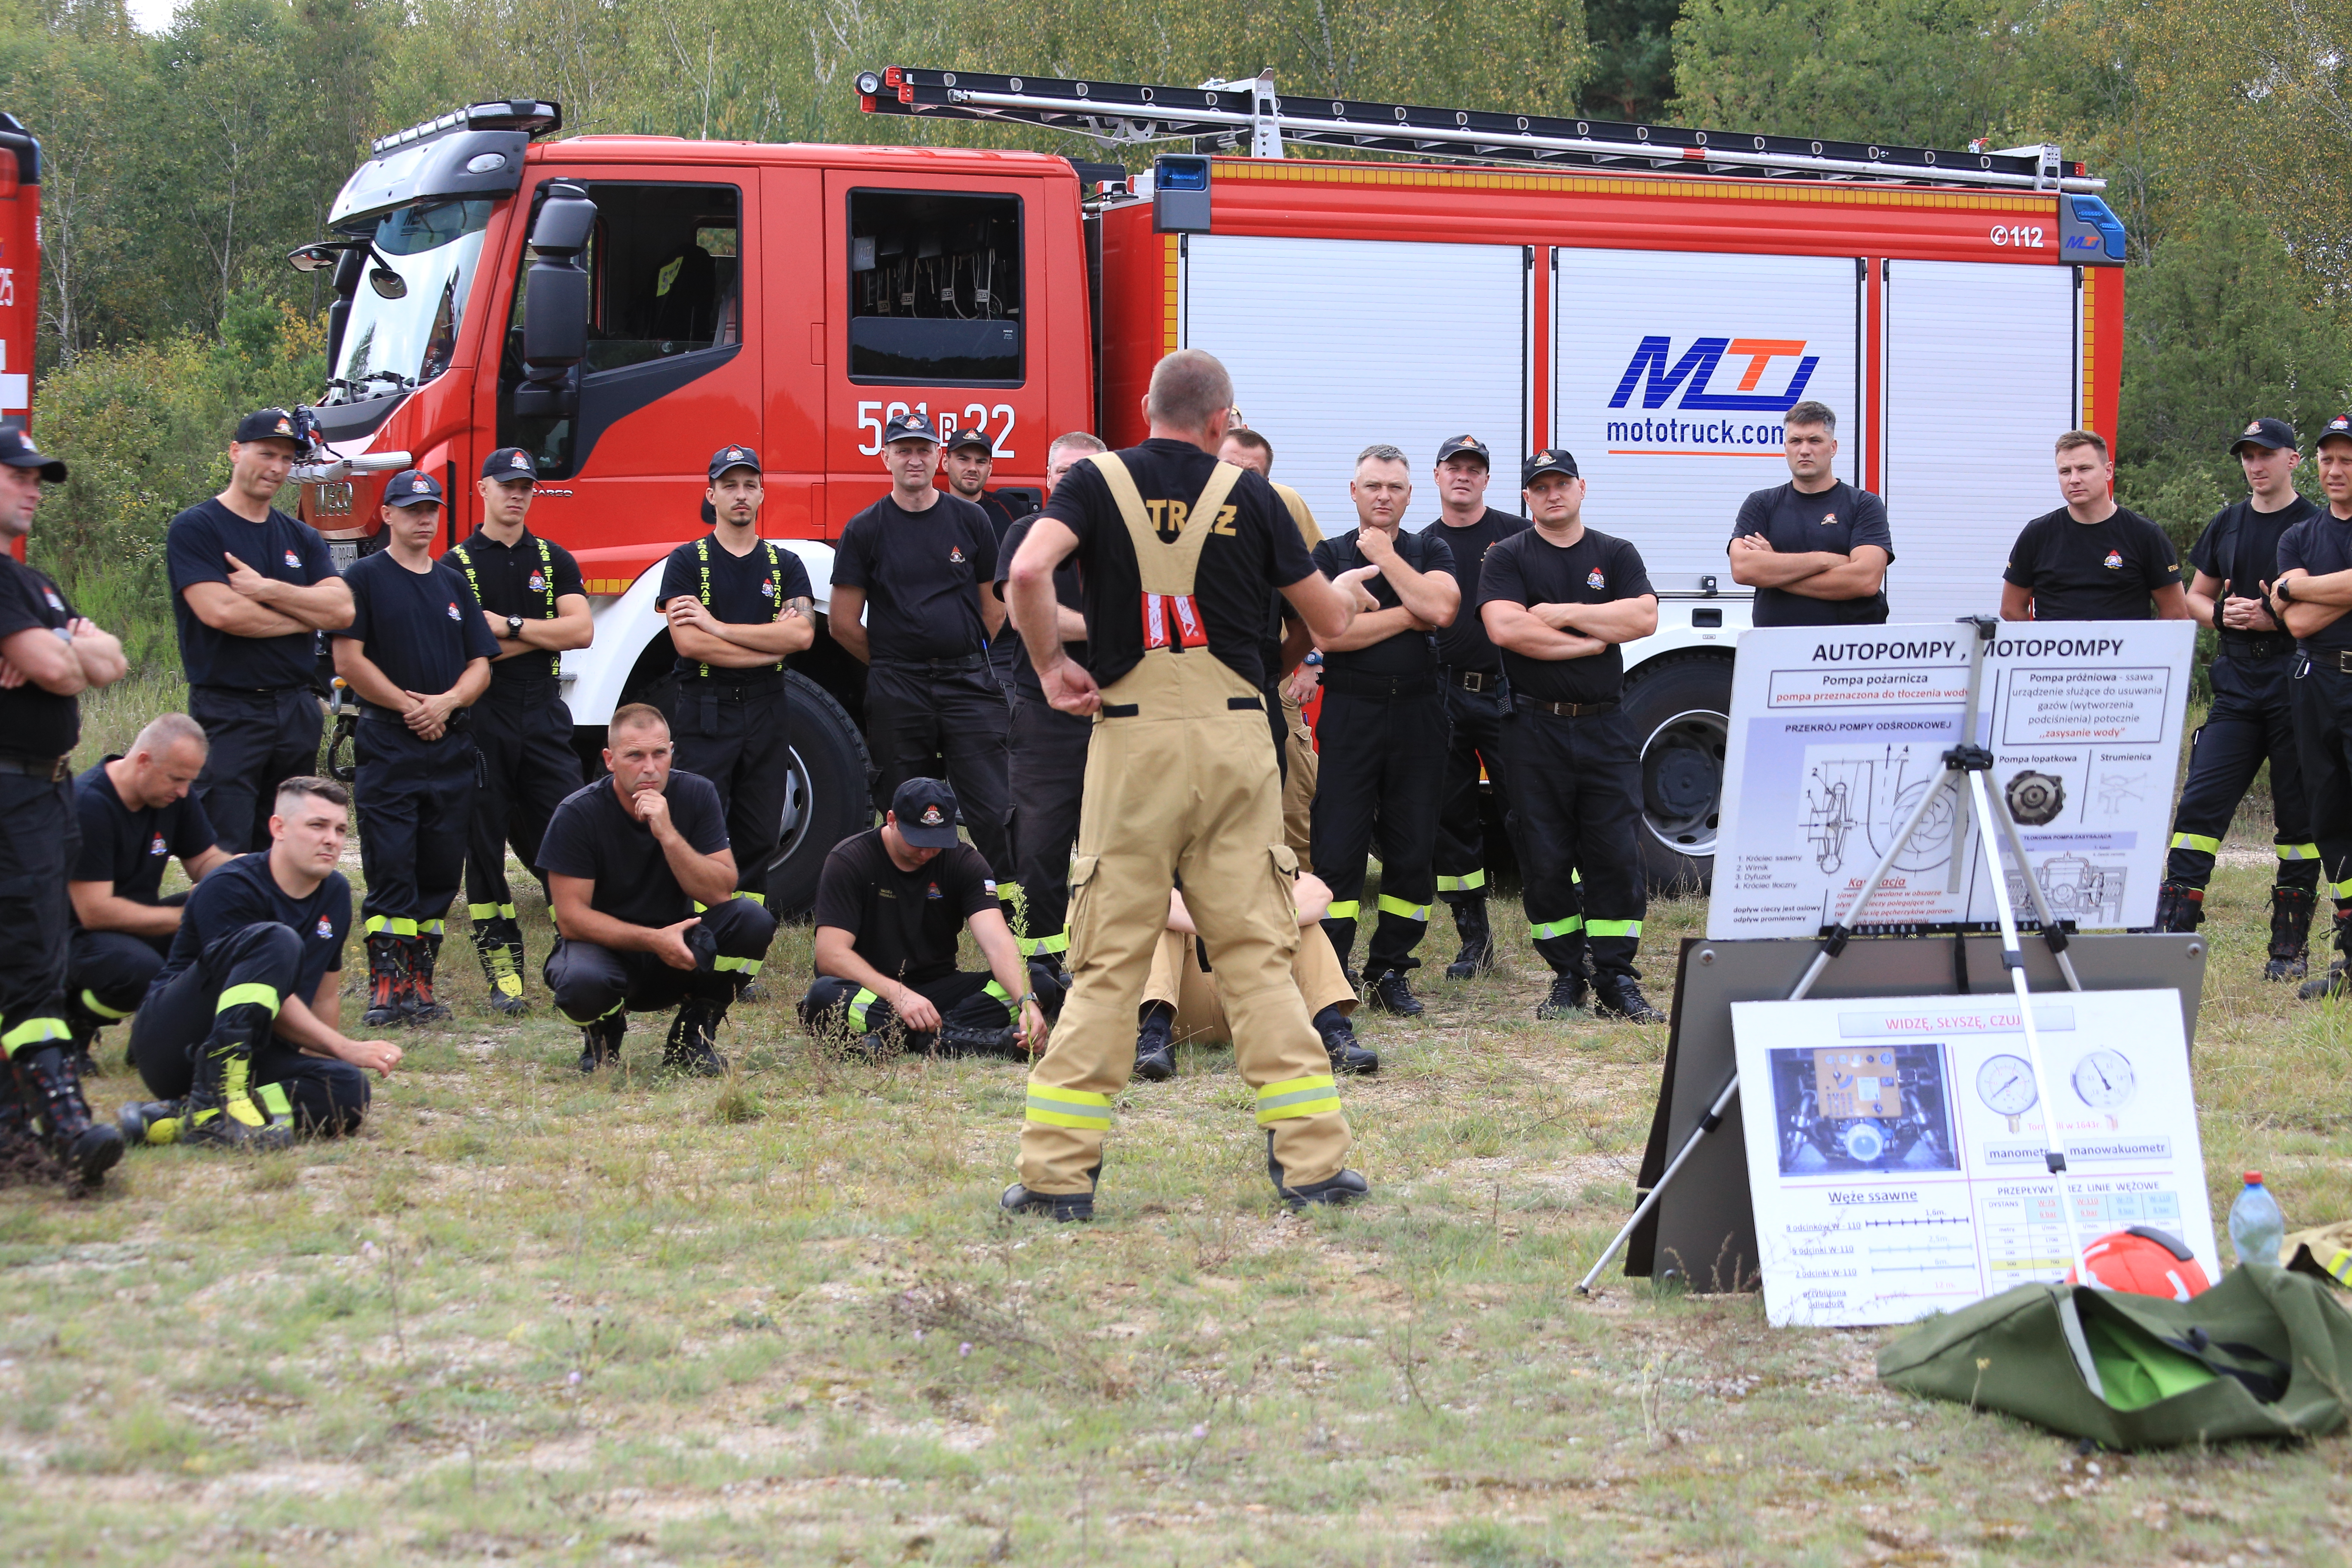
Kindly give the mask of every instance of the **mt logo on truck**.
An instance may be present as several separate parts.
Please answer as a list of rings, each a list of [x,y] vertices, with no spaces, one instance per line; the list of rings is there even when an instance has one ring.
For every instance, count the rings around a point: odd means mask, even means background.
[[[1641,406],[1653,410],[1664,407],[1679,389],[1683,394],[1675,407],[1696,411],[1784,413],[1801,399],[1821,359],[1805,354],[1806,341],[1751,338],[1700,337],[1677,361],[1672,358],[1672,339],[1662,334],[1642,338],[1608,406],[1624,407],[1646,369],[1649,376]],[[1773,359],[1792,357],[1799,360],[1784,390],[1777,394],[1754,392]],[[1735,392],[1707,391],[1719,362],[1727,356],[1748,359]]]

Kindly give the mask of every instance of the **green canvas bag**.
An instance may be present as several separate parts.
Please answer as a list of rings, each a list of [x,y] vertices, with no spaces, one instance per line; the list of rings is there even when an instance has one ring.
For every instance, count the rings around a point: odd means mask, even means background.
[[[2317,1279],[2270,1266],[2241,1267],[2188,1302],[2052,1283],[2022,1286],[1928,1322],[1883,1348],[1876,1362],[1881,1380],[1908,1391],[2016,1415],[2062,1433],[2124,1451],[2237,1438],[2317,1436],[2347,1425],[2347,1386],[2352,1384],[2352,1319]]]

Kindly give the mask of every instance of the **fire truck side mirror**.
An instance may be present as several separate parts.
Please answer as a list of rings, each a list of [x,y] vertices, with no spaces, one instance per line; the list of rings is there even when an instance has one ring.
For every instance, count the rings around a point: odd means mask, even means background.
[[[524,384],[517,389],[516,413],[527,416],[560,416],[572,412],[578,397],[572,371],[585,356],[590,279],[583,262],[598,211],[581,186],[559,181],[551,184],[532,226],[523,324]]]

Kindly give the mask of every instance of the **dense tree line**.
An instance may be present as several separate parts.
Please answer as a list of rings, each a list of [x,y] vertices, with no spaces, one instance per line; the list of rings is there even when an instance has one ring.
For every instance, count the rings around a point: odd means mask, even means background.
[[[568,128],[748,140],[1016,142],[1013,132],[861,116],[849,83],[856,70],[894,61],[1185,83],[1271,68],[1286,89],[1950,146],[2057,142],[2105,174],[2132,238],[2126,387],[2118,443],[2126,495],[2185,536],[2238,484],[2225,445],[2250,408],[2280,409],[2307,424],[2352,400],[2352,9],[2272,0],[1268,0],[1241,9],[1185,0],[1000,0],[990,7],[900,6],[874,0],[186,0],[162,35],[137,33],[119,0],[0,0],[0,103],[41,136],[47,153],[40,411],[45,439],[80,460],[73,488],[45,525],[46,549],[89,595],[134,597],[142,575],[154,532],[174,505],[215,482],[220,414],[243,400],[304,395],[320,384],[320,281],[286,269],[284,251],[320,232],[328,205],[374,136],[475,98],[536,95],[562,100]]]

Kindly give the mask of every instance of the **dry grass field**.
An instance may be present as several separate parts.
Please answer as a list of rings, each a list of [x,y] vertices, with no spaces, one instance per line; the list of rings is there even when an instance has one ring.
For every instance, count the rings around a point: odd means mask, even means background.
[[[1370,1563],[2338,1563],[2352,1516],[2347,1439],[2143,1457],[2095,1456],[2014,1421],[1888,1392],[1872,1370],[1885,1331],[1770,1331],[1755,1297],[1685,1298],[1615,1277],[1589,1302],[1571,1285],[1625,1212],[1652,1108],[1664,1030],[1532,1020],[1543,977],[1521,937],[1490,979],[1425,983],[1426,1019],[1366,1023],[1384,1070],[1343,1090],[1375,1197],[1356,1210],[1294,1218],[1276,1209],[1230,1053],[1186,1052],[1180,1079],[1124,1095],[1092,1227],[1003,1223],[995,1211],[1021,1114],[1021,1068],[1007,1062],[845,1062],[812,1048],[790,1013],[810,938],[789,927],[772,953],[770,999],[739,1008],[722,1042],[737,1070],[720,1082],[657,1077],[658,1025],[633,1031],[624,1072],[582,1080],[575,1034],[540,1011],[517,1026],[487,1012],[468,953],[452,943],[454,1023],[419,1034],[361,1137],[257,1159],[135,1150],[95,1197],[0,1192],[0,1537],[12,1562]],[[2196,1057],[2210,1182],[2225,1197],[2239,1169],[2263,1168],[2297,1225],[2352,1215],[2351,1016],[2261,982],[2265,868],[2229,865],[2212,896],[2214,958]],[[1696,902],[1654,906],[1648,947],[1664,955],[1702,920]],[[135,1092],[110,1033],[107,1108]],[[534,958],[547,924],[527,905]]]

